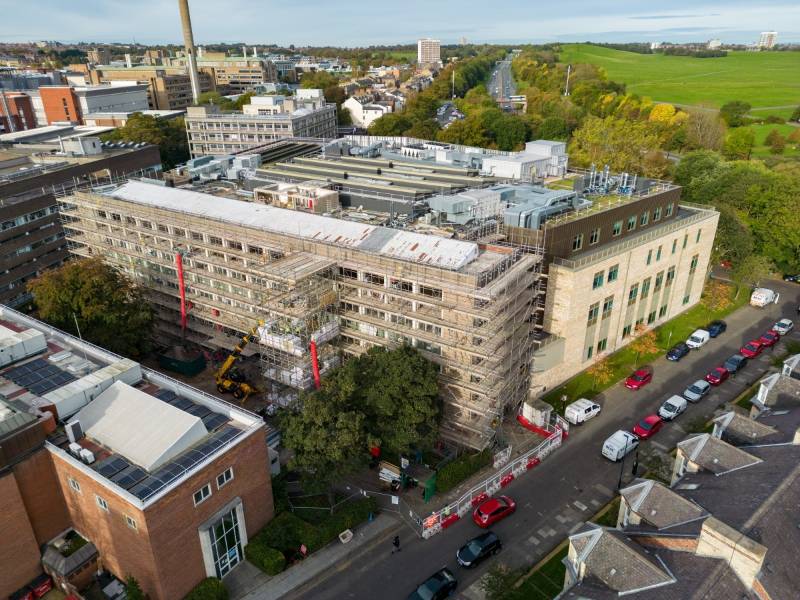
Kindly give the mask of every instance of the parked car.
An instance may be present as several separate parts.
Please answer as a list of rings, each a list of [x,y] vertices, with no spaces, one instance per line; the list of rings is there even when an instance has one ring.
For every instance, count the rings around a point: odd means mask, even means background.
[[[685,398],[677,395],[674,395],[663,403],[659,409],[657,415],[664,421],[670,421],[674,419],[686,410],[687,406],[687,402]]]
[[[740,348],[739,354],[747,358],[754,358],[758,356],[761,352],[763,348],[760,342],[756,340],[751,340]]]
[[[470,568],[475,566],[489,556],[497,554],[502,549],[502,545],[496,534],[491,531],[487,531],[469,541],[457,551],[456,555],[458,564],[463,567]]]
[[[500,496],[495,498],[490,498],[479,505],[473,512],[473,521],[480,527],[488,527],[513,513],[516,508],[515,502],[509,496]]]
[[[663,424],[662,419],[655,413],[644,418],[637,423],[632,430],[635,435],[641,439],[648,439],[660,430]]]
[[[409,595],[407,600],[441,600],[451,595],[457,587],[457,580],[451,571],[446,568],[442,568],[421,584]]]
[[[796,274],[787,274],[783,276],[783,280],[787,282],[789,282],[800,283],[800,273]]]
[[[707,343],[711,336],[710,336],[709,332],[703,329],[698,329],[690,335],[686,342],[686,345],[693,349],[697,349],[701,347]]]
[[[777,331],[769,330],[760,336],[758,340],[760,344],[764,347],[770,348],[774,346],[780,339],[780,335]]]
[[[769,304],[773,303],[777,304],[780,298],[780,294],[768,288],[756,288],[751,295],[750,302],[751,306],[758,307],[763,307]]]
[[[782,336],[787,334],[793,329],[794,325],[792,321],[788,318],[784,318],[775,323],[772,328],[773,330],[778,332]]]
[[[719,320],[715,320],[708,324],[705,328],[708,331],[711,338],[715,338],[722,333],[726,331],[727,327],[726,321]]]
[[[582,398],[566,406],[564,413],[565,419],[570,423],[574,425],[582,424],[597,415],[602,410],[598,404],[587,399]]]
[[[602,455],[612,461],[616,462],[623,458],[632,451],[639,445],[639,438],[629,431],[618,430],[604,442],[602,449]]]
[[[635,371],[635,372],[626,379],[625,384],[626,388],[637,390],[643,387],[652,381],[653,369],[649,366],[643,366]]]
[[[745,367],[747,363],[747,358],[739,354],[735,354],[725,361],[723,367],[730,373],[735,373]]]
[[[716,386],[719,385],[727,379],[730,373],[727,368],[723,366],[724,367],[717,367],[711,370],[705,377],[705,381],[712,385]]]
[[[710,384],[704,380],[698,380],[686,388],[683,393],[684,398],[685,398],[691,402],[697,402],[703,398],[710,390]]]
[[[678,361],[685,356],[690,352],[690,348],[685,342],[680,342],[674,346],[667,352],[666,357],[669,360],[674,361]]]

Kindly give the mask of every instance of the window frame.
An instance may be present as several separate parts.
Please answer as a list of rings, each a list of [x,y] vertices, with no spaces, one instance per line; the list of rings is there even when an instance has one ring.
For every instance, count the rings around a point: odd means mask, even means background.
[[[216,480],[217,489],[220,489],[229,483],[234,479],[234,474],[232,466],[224,470],[224,471],[217,475]],[[220,483],[220,478],[224,478],[224,482]]]
[[[78,493],[82,493],[81,487],[79,482],[75,479],[71,477],[68,477],[68,484],[71,489],[75,492]]]
[[[103,511],[108,513],[109,511],[109,507],[107,501],[102,497],[96,494],[95,493],[95,498],[97,506]]]
[[[210,483],[207,483],[193,493],[193,501],[195,508],[201,504],[211,497],[213,492],[212,491]],[[198,494],[202,494],[202,498],[199,501],[197,498]],[[203,495],[204,490],[208,492],[207,494]]]

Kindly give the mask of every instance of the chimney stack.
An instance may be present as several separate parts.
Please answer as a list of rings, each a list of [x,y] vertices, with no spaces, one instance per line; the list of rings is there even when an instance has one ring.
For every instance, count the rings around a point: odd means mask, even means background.
[[[246,45],[242,47],[243,54],[242,55],[245,59],[247,56],[247,47]]]
[[[128,68],[132,68],[132,59],[131,54],[127,53],[124,56],[127,69]]]
[[[188,0],[178,0],[182,26],[185,48],[188,60],[187,68],[189,73],[191,83],[193,99],[196,104],[200,94],[199,76],[198,76],[196,59]]]

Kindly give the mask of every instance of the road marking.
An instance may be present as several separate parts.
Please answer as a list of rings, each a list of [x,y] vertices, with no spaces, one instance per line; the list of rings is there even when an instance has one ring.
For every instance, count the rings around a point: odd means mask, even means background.
[[[656,448],[660,450],[665,453],[669,453],[669,448],[668,448],[662,444],[659,443],[651,440],[651,444]]]
[[[547,534],[546,530],[543,528],[538,530],[537,531],[536,533],[542,538],[548,537]]]
[[[561,515],[557,515],[555,518],[558,522],[562,524],[566,523],[568,519]]]
[[[571,535],[572,534],[580,528],[585,523],[580,522],[578,523],[577,523],[570,529],[568,533]]]
[[[555,536],[557,533],[557,531],[551,528],[549,528],[547,532],[549,537]]]
[[[528,538],[528,543],[534,545],[539,545],[540,543],[539,539],[534,536],[532,536]]]
[[[588,510],[588,507],[584,504],[579,501],[575,501],[574,500],[573,505],[582,511],[584,511]]]
[[[601,503],[598,501],[594,499],[590,499],[590,503],[593,507],[598,508],[601,506]]]

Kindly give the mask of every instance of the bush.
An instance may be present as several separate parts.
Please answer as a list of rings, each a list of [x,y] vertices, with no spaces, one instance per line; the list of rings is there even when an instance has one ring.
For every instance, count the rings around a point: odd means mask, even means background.
[[[255,541],[248,544],[245,550],[246,557],[249,561],[269,575],[273,576],[278,574],[284,570],[286,562],[284,554],[280,551],[274,548],[265,545],[259,541]]]
[[[265,547],[275,548],[284,553],[294,554],[302,544],[310,547],[312,541],[316,536],[315,528],[289,511],[278,515],[263,528],[249,543],[257,542]]]
[[[484,467],[492,463],[492,454],[488,449],[476,454],[463,455],[450,462],[440,469],[437,474],[436,487],[438,493],[443,493],[448,491]]]
[[[224,584],[218,579],[214,577],[210,577],[205,579],[196,586],[190,592],[185,598],[185,600],[228,600],[228,591]]]

